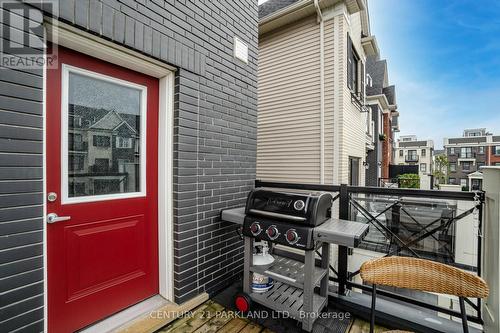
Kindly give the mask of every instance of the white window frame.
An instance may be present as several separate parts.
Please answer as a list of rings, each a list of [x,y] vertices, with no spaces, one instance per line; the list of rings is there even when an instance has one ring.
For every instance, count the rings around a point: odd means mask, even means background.
[[[427,164],[425,163],[421,163],[420,166],[420,170],[422,173],[426,173],[427,171]]]
[[[147,188],[146,179],[146,150],[147,98],[147,87],[127,81],[66,64],[62,64],[61,99],[61,190],[61,204],[71,204],[102,201],[108,200],[125,199],[141,197],[145,197]],[[68,184],[68,116],[69,90],[69,73],[74,73],[80,75],[124,86],[130,88],[137,89],[141,91],[140,110],[141,121],[140,124],[140,142],[143,152],[140,157],[140,192],[135,192],[121,193],[75,197],[69,197]]]
[[[132,139],[132,138],[123,137],[119,136],[116,136],[116,140],[115,145],[117,149],[129,149],[133,148]],[[119,145],[120,139],[121,139],[123,144],[125,142],[129,143],[125,146],[123,145]]]

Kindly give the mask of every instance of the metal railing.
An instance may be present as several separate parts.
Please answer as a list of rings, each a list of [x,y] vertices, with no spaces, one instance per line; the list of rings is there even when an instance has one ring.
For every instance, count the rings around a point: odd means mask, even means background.
[[[265,182],[257,180],[255,186],[260,187],[285,188],[334,192],[334,209],[331,214],[345,220],[353,220],[370,224],[370,231],[360,247],[363,251],[371,253],[375,257],[399,255],[426,259],[441,262],[473,272],[481,277],[481,239],[484,192],[453,192],[433,190],[425,190],[337,185],[298,184],[290,183]],[[330,267],[335,275],[331,280],[337,284],[339,295],[348,295],[353,292],[371,292],[371,286],[363,284],[359,276],[359,267],[349,267],[349,258],[353,251],[343,246],[338,246],[337,267]],[[425,297],[439,297],[431,294],[409,295],[402,290],[386,290],[376,291],[384,298],[422,308],[454,317],[461,318],[461,314],[453,307],[444,307],[428,301]],[[457,234],[457,230],[471,224],[471,220],[475,220],[474,229],[476,234],[474,239],[476,256],[465,260],[459,246],[463,241]],[[468,306],[475,311],[467,318],[472,322],[482,324],[480,299],[466,299]],[[468,243],[472,241],[469,233],[466,238]]]

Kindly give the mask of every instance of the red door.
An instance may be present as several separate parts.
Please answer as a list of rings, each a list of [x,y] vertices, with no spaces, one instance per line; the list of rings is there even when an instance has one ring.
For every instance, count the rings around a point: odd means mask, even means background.
[[[72,332],[104,318],[122,309],[158,293],[157,169],[158,131],[158,80],[154,78],[64,48],[59,46],[59,68],[47,71],[47,157],[47,214],[48,294],[49,332]]]

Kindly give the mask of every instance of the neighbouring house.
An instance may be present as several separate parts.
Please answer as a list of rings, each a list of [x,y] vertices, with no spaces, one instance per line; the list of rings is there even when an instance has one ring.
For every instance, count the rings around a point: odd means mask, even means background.
[[[453,184],[472,189],[482,188],[482,179],[478,173],[481,167],[488,166],[500,166],[500,136],[496,136],[490,133],[484,128],[476,129],[465,129],[463,133],[462,137],[448,138],[444,138],[444,146],[449,163],[449,176],[448,180],[449,184]]]
[[[431,189],[433,184],[434,148],[434,144],[432,140],[418,140],[416,136],[412,135],[405,136],[400,136],[396,143],[394,165],[411,165],[418,166],[418,173],[420,177],[421,189]]]
[[[267,180],[333,184],[347,183],[357,185],[365,185],[366,153],[373,141],[366,133],[370,127],[369,110],[365,105],[365,65],[367,56],[379,54],[375,37],[371,36],[367,3],[363,0],[355,1],[333,0],[326,1],[270,0],[259,6],[258,138],[257,143],[257,178]]]
[[[389,84],[387,64],[386,60],[381,60],[376,56],[368,56],[366,64],[367,81],[366,88],[366,103],[369,108],[368,118],[371,123],[368,134],[374,147],[367,152],[367,159],[368,167],[366,171],[366,186],[380,186],[382,182],[390,182],[390,177],[389,172],[390,166],[393,162],[393,147],[395,143],[395,133],[399,131],[399,113],[397,109],[395,90],[395,86]]]
[[[243,205],[255,179],[257,120],[258,1],[105,1],[32,1],[1,1],[2,43],[0,78],[0,279],[0,332],[71,332],[79,330],[133,305],[152,298],[182,303],[206,293],[210,294],[228,285],[242,272],[242,243],[232,224],[220,221],[220,209]]]

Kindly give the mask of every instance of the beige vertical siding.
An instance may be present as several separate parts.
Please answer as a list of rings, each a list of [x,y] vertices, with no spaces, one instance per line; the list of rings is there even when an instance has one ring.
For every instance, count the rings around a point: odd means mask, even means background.
[[[325,38],[325,113],[324,117],[325,139],[324,147],[325,153],[325,184],[334,184],[334,117],[334,36],[334,23],[332,19],[324,22]]]
[[[276,33],[262,37],[259,43],[258,106],[257,179],[272,180],[295,182],[319,183],[320,179],[320,60],[319,27],[314,16],[285,28],[281,29]]]

